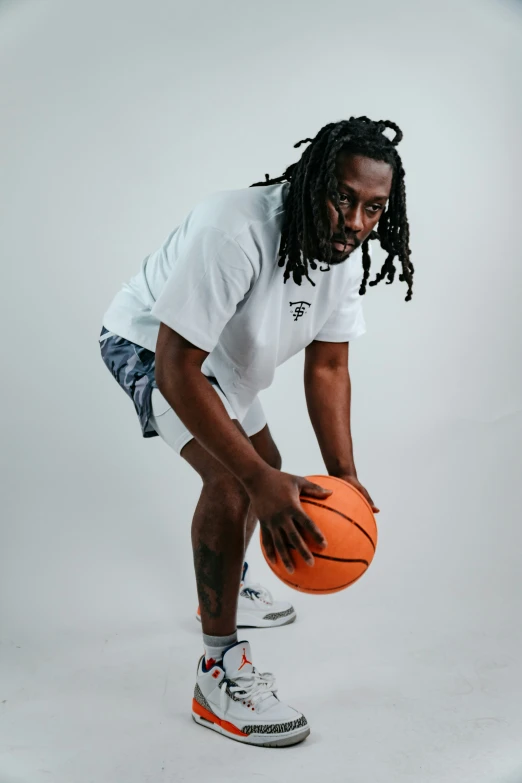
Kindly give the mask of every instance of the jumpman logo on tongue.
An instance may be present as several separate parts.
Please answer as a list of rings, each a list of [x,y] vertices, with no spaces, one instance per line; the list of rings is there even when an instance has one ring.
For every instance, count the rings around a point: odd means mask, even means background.
[[[252,662],[249,661],[246,656],[246,648],[243,648],[242,659],[241,665],[239,666],[238,671],[245,665],[247,664],[251,664],[252,666]]]

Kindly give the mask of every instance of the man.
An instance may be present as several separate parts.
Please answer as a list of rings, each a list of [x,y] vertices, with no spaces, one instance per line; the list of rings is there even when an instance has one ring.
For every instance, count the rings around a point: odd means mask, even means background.
[[[255,187],[215,194],[198,205],[155,253],[145,259],[139,272],[116,296],[104,317],[100,341],[104,362],[134,402],[145,438],[159,435],[197,471],[204,483],[192,522],[192,543],[204,648],[198,667],[192,711],[194,721],[239,741],[264,746],[289,745],[302,741],[310,732],[305,716],[277,699],[274,675],[256,671],[248,642],[237,640],[237,625],[275,625],[295,619],[292,606],[274,602],[267,590],[246,580],[245,551],[258,519],[267,556],[275,562],[278,555],[291,574],[296,556],[313,566],[313,547],[325,547],[324,535],[304,513],[299,494],[325,499],[331,493],[304,479],[281,471],[281,457],[271,436],[257,394],[272,383],[276,367],[305,348],[305,391],[309,413],[328,473],[346,480],[359,489],[378,512],[355,469],[350,428],[351,383],[348,368],[348,343],[366,331],[360,297],[386,276],[391,284],[395,274],[394,257],[403,265],[400,279],[408,284],[407,301],[411,300],[414,269],[410,257],[403,167],[396,148],[403,134],[393,122],[354,118],[323,127],[310,143],[300,160],[290,166],[280,178],[257,183]],[[378,238],[388,257],[374,281],[370,281],[369,240]],[[394,130],[392,140],[383,131]]]

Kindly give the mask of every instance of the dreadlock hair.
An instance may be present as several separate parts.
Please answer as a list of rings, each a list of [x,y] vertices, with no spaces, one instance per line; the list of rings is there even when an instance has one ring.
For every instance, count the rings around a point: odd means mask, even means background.
[[[403,137],[401,129],[394,123],[388,120],[373,121],[364,116],[325,125],[314,137],[297,142],[294,147],[309,143],[300,160],[288,167],[282,176],[271,179],[267,173],[264,181],[255,183],[250,187],[271,185],[284,182],[291,183],[286,198],[278,265],[285,268],[284,283],[291,277],[299,286],[304,276],[315,286],[309,275],[309,267],[317,269],[316,256],[329,265],[332,251],[330,240],[331,229],[327,211],[326,196],[331,200],[338,214],[338,231],[346,239],[344,220],[339,200],[336,166],[338,154],[343,151],[367,157],[390,164],[393,170],[392,186],[388,203],[379,220],[377,231],[373,230],[362,244],[362,262],[364,273],[359,293],[364,296],[367,284],[374,286],[387,276],[387,284],[393,283],[396,272],[393,260],[397,256],[403,268],[398,280],[407,282],[408,289],[405,301],[411,301],[414,269],[410,259],[409,236],[409,225],[406,212],[405,172],[396,147]],[[376,238],[388,255],[381,269],[369,283],[371,261],[368,242]],[[383,132],[388,128],[394,131],[395,137],[391,140]]]

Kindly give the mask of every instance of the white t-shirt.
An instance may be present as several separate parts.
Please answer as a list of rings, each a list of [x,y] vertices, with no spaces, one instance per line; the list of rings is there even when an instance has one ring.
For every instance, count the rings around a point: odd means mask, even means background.
[[[155,352],[160,321],[164,323],[198,347],[210,353],[201,367],[206,376],[215,376],[241,422],[258,392],[271,385],[277,367],[315,340],[334,342],[352,341],[366,331],[359,289],[363,273],[361,248],[356,249],[345,262],[326,271],[325,263],[308,272],[316,287],[304,277],[300,286],[291,279],[283,283],[284,268],[277,266],[287,183],[216,193],[199,204],[168,237],[162,246],[143,261],[140,270],[117,294],[103,317],[103,325],[110,331]]]

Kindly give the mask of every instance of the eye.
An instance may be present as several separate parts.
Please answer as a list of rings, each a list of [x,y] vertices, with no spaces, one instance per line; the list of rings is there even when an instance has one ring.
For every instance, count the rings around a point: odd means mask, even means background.
[[[344,203],[345,204],[349,202],[349,196],[345,193],[339,192],[338,194],[340,203],[342,204]]]
[[[371,206],[367,209],[372,213],[370,214],[375,214],[380,211],[384,209],[384,205],[376,204]]]

